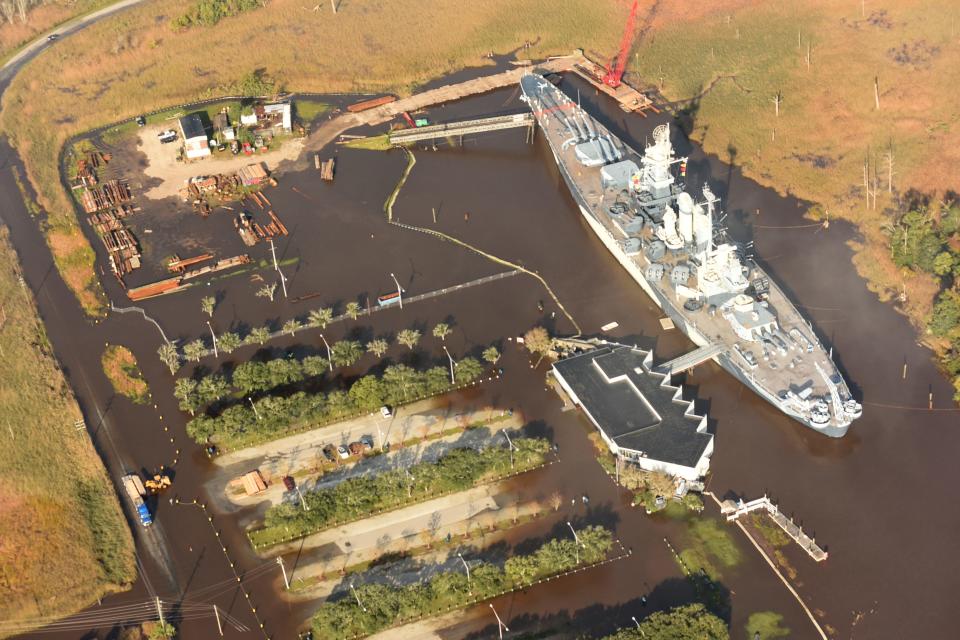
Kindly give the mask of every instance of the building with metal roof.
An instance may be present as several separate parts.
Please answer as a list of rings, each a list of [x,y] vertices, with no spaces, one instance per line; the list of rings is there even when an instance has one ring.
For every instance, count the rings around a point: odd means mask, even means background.
[[[191,159],[201,158],[211,155],[206,130],[198,113],[193,113],[179,118],[179,123],[184,143],[184,151],[186,158]]]
[[[671,385],[668,375],[654,371],[652,353],[629,345],[609,343],[560,360],[553,365],[553,373],[560,386],[574,404],[580,408],[595,427],[613,453],[649,471],[662,472],[694,482],[707,473],[713,449],[713,435],[707,432],[707,418],[694,413],[693,401],[683,400],[681,387]]]

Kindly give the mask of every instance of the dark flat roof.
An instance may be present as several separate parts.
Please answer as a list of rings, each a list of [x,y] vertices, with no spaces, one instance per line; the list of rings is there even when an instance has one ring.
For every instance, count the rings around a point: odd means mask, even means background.
[[[692,402],[673,399],[677,388],[660,386],[666,376],[648,370],[643,364],[648,352],[630,346],[614,344],[600,347],[556,362],[553,367],[578,398],[580,402],[607,436],[622,448],[640,452],[650,459],[691,467],[695,467],[713,438],[711,434],[697,431],[701,416],[685,415]],[[626,378],[611,382],[606,378],[617,378],[625,374]]]
[[[202,137],[206,138],[206,132],[199,114],[193,113],[180,118],[179,121],[184,138],[189,139],[196,137]]]

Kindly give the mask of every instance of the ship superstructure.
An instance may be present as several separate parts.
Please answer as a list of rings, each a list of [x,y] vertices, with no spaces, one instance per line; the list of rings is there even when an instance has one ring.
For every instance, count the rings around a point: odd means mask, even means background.
[[[842,436],[862,411],[829,355],[807,322],[775,282],[730,239],[718,219],[719,200],[706,184],[697,197],[685,190],[686,158],[676,157],[670,138],[669,125],[659,125],[642,155],[630,148],[550,82],[535,73],[521,79],[522,92],[551,148],[559,168],[586,221],[616,259],[687,336],[701,347],[712,347],[713,359],[778,409],[819,432],[834,437]]]

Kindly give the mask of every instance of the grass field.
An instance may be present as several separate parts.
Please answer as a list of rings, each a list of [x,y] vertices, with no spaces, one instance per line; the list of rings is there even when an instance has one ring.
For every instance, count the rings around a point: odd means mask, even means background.
[[[71,19],[91,12],[110,4],[113,0],[53,0],[32,9],[27,13],[27,22],[21,22],[18,17],[12,23],[4,22],[0,27],[0,63],[41,34]]]
[[[747,175],[779,190],[818,204],[812,215],[847,219],[858,225],[864,241],[857,243],[856,266],[885,300],[905,286],[908,294],[906,310],[920,327],[928,313],[938,285],[930,276],[898,270],[891,261],[884,225],[892,219],[899,195],[913,188],[941,196],[958,185],[952,171],[960,154],[960,108],[942,90],[960,82],[960,5],[950,0],[904,0],[894,3],[864,3],[839,3],[826,0],[789,0],[711,16],[693,24],[662,28],[635,52],[636,69],[649,84],[662,86],[662,93],[670,100],[684,100],[693,117],[693,135],[708,151],[743,167]],[[877,206],[868,208],[863,182],[864,161],[869,158],[871,190],[876,180]],[[889,190],[887,154],[893,152],[892,194]],[[774,101],[779,92],[781,97],[779,117]],[[874,91],[875,78],[879,88],[879,110]]]
[[[82,415],[54,359],[28,289],[19,284],[17,260],[3,228],[0,234],[0,345],[5,364],[0,374],[0,417],[5,446],[0,449],[0,619],[0,636],[18,622],[40,616],[62,616],[95,602],[98,596],[121,589],[135,578],[132,538],[111,484],[85,430],[77,430],[74,424]]]
[[[116,392],[139,404],[144,404],[148,402],[150,397],[148,386],[141,374],[135,356],[128,348],[117,345],[108,345],[104,350],[101,360],[103,370]]]

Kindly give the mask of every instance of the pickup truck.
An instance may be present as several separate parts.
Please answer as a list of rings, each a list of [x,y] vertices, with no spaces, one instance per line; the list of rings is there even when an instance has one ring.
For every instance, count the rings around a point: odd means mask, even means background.
[[[138,514],[142,526],[146,527],[151,525],[153,522],[152,516],[144,499],[146,495],[146,490],[138,474],[134,473],[130,473],[122,477],[122,483],[129,499],[130,499]]]

